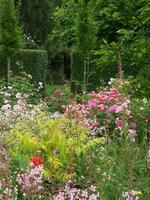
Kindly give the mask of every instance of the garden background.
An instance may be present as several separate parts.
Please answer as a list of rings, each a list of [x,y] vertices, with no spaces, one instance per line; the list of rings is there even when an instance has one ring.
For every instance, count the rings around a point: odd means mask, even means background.
[[[150,200],[150,145],[150,38],[150,0],[142,0],[52,0],[0,0],[0,200],[30,200],[39,199],[48,200],[52,199],[57,200],[139,200]]]

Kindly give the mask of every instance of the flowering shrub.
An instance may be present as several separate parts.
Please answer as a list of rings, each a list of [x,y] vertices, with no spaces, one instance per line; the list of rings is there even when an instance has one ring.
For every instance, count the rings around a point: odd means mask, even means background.
[[[54,120],[50,120],[47,116],[42,113],[38,115],[39,116],[35,116],[26,123],[25,121],[17,123],[10,133],[5,135],[5,143],[11,155],[11,157],[17,165],[18,167],[21,166],[25,169],[27,168],[30,157],[34,166],[38,167],[39,165],[43,163],[44,171],[44,175],[46,179],[63,181],[67,180],[75,175],[74,166],[74,160],[77,156],[79,160],[80,154],[88,150],[90,147],[100,143],[100,138],[92,138],[89,141],[88,134],[88,130],[80,125],[78,125],[71,121],[66,119],[60,119],[56,121]],[[37,156],[39,154],[42,156],[38,156],[33,157],[33,152],[36,152]]]
[[[43,85],[40,81],[39,84],[37,87],[31,82],[32,78],[33,77],[29,74],[23,73],[23,75],[21,76],[15,76],[11,78],[11,81],[9,86],[7,88],[6,85],[5,80],[1,79],[0,82],[0,107],[5,104],[11,104],[11,105],[16,103],[20,96],[24,97],[28,103],[34,103],[40,100],[37,100],[42,97],[42,93]]]
[[[55,111],[63,112],[63,109],[68,103],[70,101],[69,92],[65,91],[63,92],[61,89],[57,88],[56,88],[53,93],[54,94],[50,94],[47,92],[45,93],[49,94],[45,97],[45,102],[46,102],[50,112],[57,112]]]
[[[94,186],[93,185],[87,189],[83,190],[83,189],[74,188],[74,187],[72,188],[68,182],[63,190],[62,188],[58,193],[54,195],[53,199],[56,200],[67,200],[65,199],[69,200],[73,199],[76,200],[74,199],[87,200],[98,200],[100,197],[98,192],[96,192],[96,189],[98,189]]]
[[[93,200],[106,199],[135,200],[139,199],[144,200],[150,196],[149,189],[149,184],[150,156],[149,149],[150,119],[149,100],[145,99],[133,99],[127,94],[128,84],[121,80],[113,80],[109,83],[111,87],[104,88],[99,91],[94,91],[81,98],[81,100],[75,98],[69,101],[61,90],[57,89],[55,92],[54,106],[56,110],[62,112],[49,112],[46,102],[53,104],[49,98],[45,102],[37,100],[38,104],[31,104],[27,96],[23,93],[18,91],[11,94],[12,88],[8,88],[3,94],[2,98],[3,103],[0,109],[0,199],[5,200],[43,199],[44,200],[52,199],[57,200],[71,200],[82,199]],[[39,83],[39,92],[43,83]]]
[[[116,83],[120,85],[117,89],[113,86],[109,88],[106,88],[98,92],[93,91],[91,94],[89,94],[90,99],[86,101],[83,101],[79,103],[74,99],[70,102],[70,104],[65,107],[64,112],[64,117],[75,119],[78,123],[82,124],[90,129],[94,129],[98,128],[99,135],[109,135],[109,136],[113,135],[119,138],[120,136],[124,139],[134,142],[138,136],[138,139],[143,138],[149,138],[150,129],[149,122],[150,115],[149,110],[146,106],[150,106],[148,102],[143,105],[143,106],[139,107],[147,112],[141,112],[141,114],[136,110],[134,100],[131,101],[130,97],[127,95],[127,91],[124,88],[124,82],[120,80]],[[140,123],[141,120],[149,126],[146,127],[147,133],[141,137]],[[113,82],[115,86],[114,80],[108,84],[112,85]],[[143,128],[143,123],[142,126]]]
[[[104,127],[104,131],[103,134],[109,134],[114,131],[118,129],[120,133],[126,126],[128,127],[127,136],[132,141],[134,141],[137,135],[136,132],[136,128],[131,128],[134,126],[130,126],[134,123],[131,113],[130,108],[130,102],[129,97],[127,97],[122,94],[115,88],[111,88],[110,90],[106,90],[98,92],[99,93],[93,92],[90,94],[91,98],[92,99],[87,102],[81,103],[77,103],[75,100],[71,102],[71,104],[67,106],[65,111],[64,116],[70,118],[75,118],[77,122],[78,122],[91,129],[99,127]]]
[[[42,191],[43,187],[42,185],[43,181],[42,182],[43,172],[43,167],[42,165],[38,165],[40,166],[33,167],[29,169],[28,170],[26,173],[18,173],[16,179],[17,184],[18,184],[21,189],[21,191],[24,197],[28,197],[33,198],[38,197],[39,199],[42,195]]]

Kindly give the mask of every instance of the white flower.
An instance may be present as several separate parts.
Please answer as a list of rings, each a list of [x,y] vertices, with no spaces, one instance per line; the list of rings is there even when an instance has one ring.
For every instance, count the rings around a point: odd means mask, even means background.
[[[5,111],[9,110],[10,108],[11,110],[11,105],[10,104],[6,104],[2,106],[2,110]]]
[[[21,98],[21,93],[18,92],[16,95],[16,98],[19,99]]]
[[[7,104],[8,104],[8,100],[4,100],[4,103]]]
[[[39,82],[39,88],[38,89],[44,88],[43,87],[43,83],[41,82]]]
[[[43,86],[43,83],[41,82],[38,83],[40,84],[38,85]]]
[[[32,75],[29,74],[27,75],[29,79],[32,79]]]
[[[14,105],[13,108],[14,111],[17,112],[21,112],[22,111],[22,107],[19,105]]]
[[[12,90],[12,87],[10,86],[7,87],[9,88],[7,89]]]
[[[4,95],[6,97],[10,97],[11,95],[11,94],[6,92]]]

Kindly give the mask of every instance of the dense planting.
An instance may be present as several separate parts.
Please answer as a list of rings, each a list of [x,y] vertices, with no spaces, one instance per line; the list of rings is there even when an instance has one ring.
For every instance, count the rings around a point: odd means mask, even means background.
[[[36,105],[27,103],[28,101],[27,96],[20,92],[14,93],[13,87],[5,91],[1,89],[4,98],[0,113],[1,137],[1,147],[0,151],[1,155],[1,189],[0,191],[1,199],[53,199],[96,199],[134,199],[148,199],[149,195],[149,167],[149,144],[150,124],[149,103],[147,99],[139,100],[132,99],[126,92],[125,81],[112,79],[109,87],[87,94],[80,98],[68,99],[65,103],[60,101],[52,107],[52,97],[47,97]],[[56,89],[54,98],[58,99],[67,96],[60,89]],[[61,112],[54,112],[58,106]],[[137,112],[135,108],[138,103],[139,108]],[[118,85],[118,81],[120,83],[119,87],[113,87]]]
[[[150,66],[149,58],[150,46],[150,31],[149,27],[150,21],[149,13],[150,9],[150,4],[149,0],[55,0],[38,0],[34,1],[24,0],[0,0],[0,200],[150,200],[150,194]]]

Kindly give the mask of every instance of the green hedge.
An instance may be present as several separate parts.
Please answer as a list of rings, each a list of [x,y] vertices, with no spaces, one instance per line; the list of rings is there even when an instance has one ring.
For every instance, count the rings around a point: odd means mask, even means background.
[[[17,61],[20,61],[22,63],[23,67],[23,72],[24,70],[27,74],[31,74],[33,78],[33,81],[38,82],[43,81],[41,82],[45,82],[45,72],[47,68],[48,62],[48,56],[47,51],[43,50],[36,50],[22,49],[24,50],[20,50],[17,55],[13,58],[12,57],[11,70],[13,71],[13,75],[14,74],[21,72],[19,68],[18,70]],[[6,73],[6,59],[2,53],[0,53],[0,77],[4,77],[6,76],[5,71]]]
[[[44,50],[20,50],[18,58],[23,64],[23,68],[25,72],[32,75],[34,81],[38,82],[40,81],[45,82],[45,75],[44,75],[47,68],[48,62],[48,55],[46,51]]]

